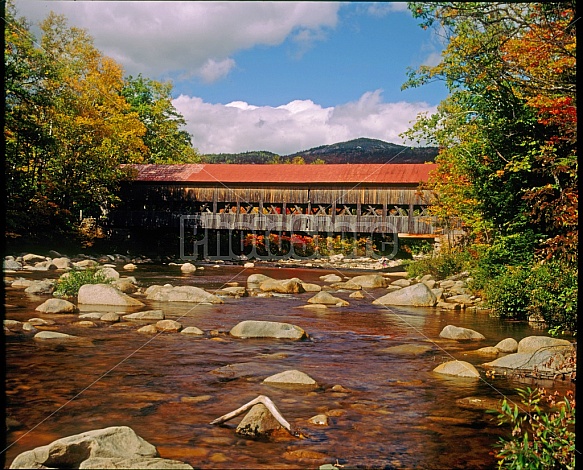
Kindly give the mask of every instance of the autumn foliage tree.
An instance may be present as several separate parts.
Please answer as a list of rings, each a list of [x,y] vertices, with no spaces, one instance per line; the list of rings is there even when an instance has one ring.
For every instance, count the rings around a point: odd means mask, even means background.
[[[173,105],[171,96],[172,86],[170,82],[163,83],[146,78],[140,74],[136,77],[130,76],[125,79],[121,94],[128,102],[132,111],[138,114],[140,121],[147,127],[143,140],[147,149],[147,153],[144,159],[144,163],[170,164],[175,163],[195,163],[201,161],[201,157],[192,146],[191,137],[183,128],[187,121],[178,113]]]
[[[180,128],[185,123],[170,102],[171,86],[141,78],[124,78],[121,66],[98,50],[85,30],[68,26],[65,16],[50,13],[40,25],[41,37],[35,38],[26,19],[19,18],[12,2],[7,2],[5,16],[5,130],[6,153],[5,157],[7,233],[14,236],[53,233],[69,233],[77,227],[81,216],[100,217],[117,202],[116,191],[120,179],[126,177],[120,164],[148,162],[191,162],[198,158],[188,134]]]
[[[407,134],[411,139],[423,139],[439,146],[438,168],[430,177],[428,188],[434,190],[436,200],[430,210],[444,220],[460,218],[469,237],[467,253],[473,260],[473,286],[499,317],[525,320],[535,312],[554,331],[576,332],[577,293],[578,209],[576,82],[576,19],[574,2],[507,3],[491,2],[429,2],[407,4],[423,28],[432,28],[443,37],[445,46],[440,64],[410,71],[405,87],[416,87],[435,80],[443,80],[451,92],[434,115],[422,115]]]
[[[408,135],[431,140],[440,145],[439,168],[430,182],[441,198],[434,209],[463,219],[469,231],[482,240],[491,240],[493,236],[530,233],[536,241],[537,253],[549,259],[553,257],[576,263],[578,236],[577,224],[578,214],[576,131],[576,49],[575,11],[573,2],[534,3],[462,2],[433,2],[429,3],[409,3],[409,7],[424,28],[434,27],[445,38],[446,46],[441,63],[434,67],[424,66],[410,73],[406,87],[418,86],[434,80],[444,80],[451,94],[440,106],[436,115],[422,117]]]

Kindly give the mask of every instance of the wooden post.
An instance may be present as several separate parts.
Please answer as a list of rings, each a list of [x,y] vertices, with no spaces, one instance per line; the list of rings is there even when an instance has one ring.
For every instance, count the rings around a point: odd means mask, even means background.
[[[410,233],[414,233],[413,220],[413,204],[409,204],[408,223],[408,232]]]
[[[287,212],[287,204],[284,200],[282,206],[282,226],[285,231],[291,230],[291,228],[287,226],[287,219],[288,221]]]

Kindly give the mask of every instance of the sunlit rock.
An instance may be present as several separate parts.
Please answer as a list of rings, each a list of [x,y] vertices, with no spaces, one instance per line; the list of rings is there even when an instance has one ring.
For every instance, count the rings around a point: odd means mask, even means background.
[[[184,263],[180,268],[181,272],[186,274],[187,273],[192,273],[196,271],[196,266],[191,263]]]
[[[388,283],[387,279],[382,276],[378,274],[370,274],[364,275],[356,276],[350,279],[349,278],[349,282],[360,286],[365,289],[370,288],[377,288],[386,287]]]
[[[317,382],[313,378],[303,372],[296,370],[287,370],[266,378],[263,383],[271,385],[293,385],[300,386],[317,387]]]
[[[236,433],[243,436],[255,438],[265,437],[282,428],[280,424],[270,412],[265,405],[259,403],[253,406],[241,421],[236,429]]]
[[[164,320],[165,316],[162,310],[149,310],[147,311],[143,311],[125,315],[123,315],[122,319],[127,321],[130,320],[151,321],[155,321]]]
[[[25,289],[25,292],[30,294],[39,295],[52,294],[54,290],[54,282],[47,280],[41,280],[39,281],[33,281],[31,285]]]
[[[320,276],[320,278],[322,281],[331,283],[338,282],[342,281],[342,278],[339,276],[335,274],[330,274],[326,275]]]
[[[158,331],[167,332],[177,332],[181,330],[182,328],[182,324],[174,320],[168,319],[164,319],[166,320],[161,320],[157,322],[155,326]]]
[[[209,303],[214,304],[220,304],[224,303],[222,299],[215,295],[208,292],[203,289],[193,286],[178,286],[174,287],[170,285],[166,286],[150,286],[146,292],[148,300],[153,300],[171,302]]]
[[[546,348],[550,348],[565,347],[569,348],[573,345],[570,341],[561,339],[544,336],[531,336],[523,338],[518,344],[517,351],[519,353],[532,353],[540,350]]]
[[[461,377],[475,378],[479,378],[480,375],[476,368],[471,364],[465,361],[453,360],[455,361],[449,361],[439,365],[434,369],[434,372],[446,375]]]
[[[143,303],[123,293],[111,285],[105,284],[87,284],[82,286],[79,290],[77,298],[79,304],[100,305],[127,306],[143,306]]]
[[[273,280],[274,279],[270,277],[262,274],[257,273],[255,274],[251,274],[247,279],[247,286],[250,288],[259,288],[260,284],[264,282],[269,280]]]
[[[338,306],[348,306],[349,304],[348,302],[338,297],[336,297],[325,291],[321,291],[314,296],[307,300],[308,303],[313,304],[333,305]]]
[[[298,340],[306,338],[307,336],[306,332],[298,326],[286,323],[266,321],[259,321],[247,320],[239,323],[230,330],[230,334],[233,336],[243,338],[255,338],[268,337],[282,339],[289,339]]]
[[[442,338],[447,339],[451,339],[459,341],[478,341],[486,339],[482,334],[471,329],[461,327],[457,327],[453,325],[447,325],[443,329],[439,335]]]
[[[407,287],[411,286],[412,283],[411,282],[409,279],[405,279],[401,278],[403,279],[398,279],[394,281],[391,282],[390,285],[400,287]]]
[[[292,294],[304,292],[304,289],[301,280],[297,279],[288,279],[278,280],[272,279],[264,281],[260,285],[260,290],[264,292],[273,292],[287,294]]]
[[[190,335],[204,335],[204,331],[196,327],[192,326],[191,327],[187,327],[181,330],[181,334]]]
[[[322,288],[321,286],[317,284],[311,283],[302,282],[302,286],[305,292],[319,292],[323,289]]]
[[[379,298],[372,302],[373,305],[383,305],[414,306],[422,306],[433,307],[437,302],[436,298],[432,291],[423,283],[418,283],[387,294]]]
[[[137,435],[131,428],[124,426],[116,426],[103,429],[95,430],[59,439],[47,445],[22,453],[15,458],[10,467],[14,469],[49,468],[80,468],[81,464],[88,459],[97,457],[104,458],[157,458],[158,454],[156,448]]]
[[[502,340],[497,344],[494,346],[502,353],[513,353],[517,352],[518,348],[518,342],[513,338],[507,338],[503,340]]]
[[[47,300],[36,308],[35,311],[46,313],[73,313],[77,311],[77,307],[72,303],[66,300],[62,299],[55,298],[47,299]]]

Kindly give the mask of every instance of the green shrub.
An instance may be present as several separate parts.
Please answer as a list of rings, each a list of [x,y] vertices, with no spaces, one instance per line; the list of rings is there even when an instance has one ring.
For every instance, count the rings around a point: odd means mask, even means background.
[[[573,393],[568,391],[561,401],[557,402],[558,393],[548,394],[544,389],[532,390],[528,388],[517,390],[524,406],[520,407],[515,404],[511,406],[505,398],[502,403],[501,412],[498,416],[499,424],[509,423],[512,427],[512,436],[507,440],[501,437],[499,444],[500,450],[497,455],[499,468],[508,469],[575,469],[575,398]],[[550,412],[544,412],[538,404],[542,403],[549,406]]]
[[[484,290],[491,280],[505,274],[507,266],[529,266],[533,263],[534,257],[536,238],[532,231],[528,231],[524,233],[498,237],[491,245],[473,245],[467,249],[476,261],[472,274],[473,282],[472,289],[478,292]]]
[[[463,271],[467,264],[468,254],[464,251],[453,250],[449,251],[444,251],[429,257],[423,258],[403,264],[407,270],[409,277],[414,277],[422,275],[431,274],[437,280],[442,280],[452,275],[457,274]]]
[[[577,328],[578,269],[560,262],[552,261],[537,265],[533,268],[527,281],[530,292],[529,304],[527,309],[529,313],[542,317],[547,325],[556,332],[562,330],[570,332],[576,332]]]
[[[493,310],[492,315],[505,319],[525,320],[528,316],[527,310],[530,300],[530,292],[527,279],[530,273],[530,269],[518,266],[508,266],[503,273],[488,283],[484,290],[485,304]]]
[[[66,273],[57,281],[54,295],[58,297],[69,297],[76,296],[81,286],[87,284],[111,283],[112,279],[105,276],[103,272],[94,268],[88,268],[84,270],[75,269]]]

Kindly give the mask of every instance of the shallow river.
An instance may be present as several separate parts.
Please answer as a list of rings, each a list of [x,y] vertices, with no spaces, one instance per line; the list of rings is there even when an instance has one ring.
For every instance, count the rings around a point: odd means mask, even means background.
[[[17,454],[68,435],[115,425],[127,425],[156,447],[163,458],[182,460],[199,469],[317,469],[320,465],[337,463],[347,468],[494,469],[493,446],[507,429],[499,427],[492,414],[460,407],[455,400],[466,397],[515,398],[514,388],[531,384],[502,377],[488,378],[480,367],[482,379],[451,378],[431,372],[441,361],[462,359],[477,365],[490,360],[468,352],[483,346],[492,346],[506,337],[520,338],[541,333],[522,323],[500,322],[481,312],[458,312],[421,308],[383,308],[371,305],[371,300],[384,294],[383,289],[367,291],[365,300],[350,299],[348,291],[333,294],[350,301],[350,306],[325,310],[299,309],[314,294],[306,293],[286,297],[226,299],[223,305],[197,305],[146,301],[146,309],[162,309],[167,317],[206,331],[203,337],[170,333],[146,336],[135,332],[140,325],[113,326],[99,322],[95,329],[71,325],[77,315],[43,315],[33,310],[49,296],[32,296],[19,289],[6,288],[6,318],[24,321],[36,316],[56,320],[59,331],[93,339],[93,347],[68,346],[49,347],[34,341],[31,333],[6,336],[6,411],[12,425],[7,435],[7,447],[2,454],[7,468]],[[249,274],[260,272],[276,278],[300,277],[303,281],[324,284],[318,277],[331,270],[221,267],[182,276],[177,266],[141,265],[133,274],[143,288],[153,284],[189,284],[213,290],[236,280],[243,286]],[[291,424],[302,429],[308,438],[280,436],[265,443],[236,436],[235,429],[242,416],[216,427],[208,423],[260,395],[268,395]],[[227,332],[240,321],[258,319],[291,323],[302,327],[310,337],[304,341],[234,339]],[[314,378],[320,387],[310,390],[276,388],[261,383],[267,376],[288,369],[299,369]],[[438,333],[448,324],[475,329],[488,338],[478,346],[441,340]],[[421,356],[400,356],[385,352],[385,348],[406,343],[432,346],[432,352]],[[224,374],[217,368],[248,362],[251,375]],[[311,425],[308,419],[322,413],[329,415],[329,426]],[[334,385],[342,385],[347,391],[332,391]]]

